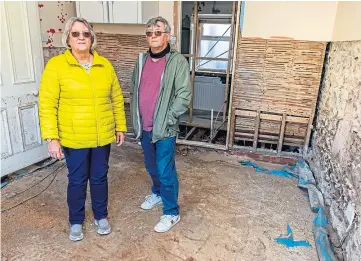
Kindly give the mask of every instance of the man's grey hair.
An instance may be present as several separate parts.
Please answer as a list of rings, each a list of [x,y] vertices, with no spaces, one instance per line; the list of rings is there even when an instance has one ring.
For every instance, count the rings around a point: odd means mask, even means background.
[[[70,32],[72,27],[75,22],[80,22],[84,24],[88,29],[91,34],[91,50],[94,50],[96,46],[97,42],[95,34],[92,29],[92,28],[88,22],[87,23],[86,19],[79,17],[72,17],[67,21],[62,37],[62,42],[63,46],[67,48],[67,49],[71,49],[70,45],[68,43]]]
[[[166,19],[160,16],[157,17],[153,18],[152,18],[147,22],[146,27],[147,28],[148,28],[152,26],[156,26],[157,24],[157,22],[162,22],[164,23],[165,31],[165,32],[170,33],[171,31],[171,27]]]

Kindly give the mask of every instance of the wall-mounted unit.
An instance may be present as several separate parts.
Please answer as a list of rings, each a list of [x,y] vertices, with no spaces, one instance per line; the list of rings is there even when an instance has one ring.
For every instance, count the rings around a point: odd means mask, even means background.
[[[76,4],[76,12],[78,17],[80,17],[84,18],[90,23],[109,23],[109,14],[108,2],[106,1],[77,1]]]
[[[76,3],[77,15],[86,19],[91,23],[105,23],[128,24],[145,24],[150,18],[155,17],[159,15],[159,1],[77,1]],[[102,12],[98,11],[102,9]]]

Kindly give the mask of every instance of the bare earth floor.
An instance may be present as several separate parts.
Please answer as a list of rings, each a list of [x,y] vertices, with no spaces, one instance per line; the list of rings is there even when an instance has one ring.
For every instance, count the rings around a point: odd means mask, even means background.
[[[158,234],[153,231],[154,226],[158,221],[161,214],[161,207],[148,211],[143,211],[139,207],[143,199],[150,191],[150,179],[144,168],[142,152],[137,144],[127,143],[121,147],[113,147],[110,161],[109,180],[109,217],[114,231],[109,236],[100,236],[95,232],[88,191],[86,207],[86,220],[84,226],[85,237],[82,241],[74,243],[68,239],[67,207],[66,202],[67,172],[65,168],[61,171],[48,189],[39,196],[12,210],[1,215],[1,230],[2,260],[73,260],[77,260],[172,261],[182,260],[191,261],[266,261],[314,261],[318,260],[312,233],[312,221],[315,215],[311,212],[307,197],[297,188],[297,180],[257,173],[251,168],[242,166],[236,161],[240,158],[222,153],[201,151],[190,153],[186,156],[178,154],[176,159],[180,182],[179,202],[181,207],[181,222],[168,233]],[[2,209],[9,207],[42,190],[51,180],[51,176],[25,193],[12,197],[13,193],[23,190],[40,180],[62,163],[57,161],[55,164],[11,183],[2,190]],[[289,249],[277,243],[273,239],[286,232],[287,223],[292,226],[296,240],[308,240],[313,248],[298,247]],[[270,166],[276,168],[280,166]]]

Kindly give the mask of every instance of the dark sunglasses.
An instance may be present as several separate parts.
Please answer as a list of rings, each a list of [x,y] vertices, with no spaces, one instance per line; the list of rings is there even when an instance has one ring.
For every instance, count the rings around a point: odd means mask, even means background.
[[[81,35],[79,34],[82,34],[84,38],[89,38],[91,37],[91,33],[89,32],[81,32],[73,31],[72,33],[71,31],[71,36],[75,38],[77,38]]]
[[[146,35],[147,37],[151,37],[153,34],[154,33],[156,37],[158,37],[162,35],[164,33],[165,33],[167,32],[157,31],[152,32],[154,31],[146,31]]]

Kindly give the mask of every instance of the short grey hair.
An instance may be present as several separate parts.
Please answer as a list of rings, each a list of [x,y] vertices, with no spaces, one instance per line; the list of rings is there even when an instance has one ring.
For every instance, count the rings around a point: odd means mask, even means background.
[[[146,29],[152,26],[156,26],[157,24],[157,22],[162,22],[164,23],[165,31],[165,32],[170,33],[171,31],[171,27],[166,19],[160,16],[154,18],[152,18],[148,21],[146,25]]]
[[[72,17],[67,21],[62,37],[62,45],[68,49],[72,49],[71,48],[68,43],[70,32],[70,31],[72,27],[75,22],[80,22],[84,24],[88,29],[91,34],[91,50],[94,50],[97,44],[97,42],[95,34],[92,29],[92,28],[85,18],[77,17]]]

